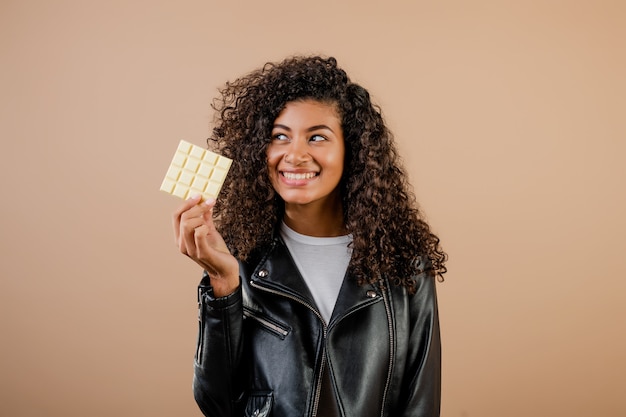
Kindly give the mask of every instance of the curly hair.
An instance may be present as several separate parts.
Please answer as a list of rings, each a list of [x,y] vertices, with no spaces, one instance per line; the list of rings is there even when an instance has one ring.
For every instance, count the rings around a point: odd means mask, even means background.
[[[411,293],[416,290],[415,276],[425,270],[443,280],[447,256],[440,246],[438,237],[432,233],[419,208],[404,171],[391,133],[385,125],[379,107],[373,104],[367,90],[350,80],[346,72],[337,66],[336,58],[293,56],[277,63],[269,63],[245,76],[226,83],[212,104],[215,114],[213,136],[208,139],[209,147],[232,159],[233,163],[214,210],[217,227],[235,257],[245,261],[258,247],[271,243],[277,225],[284,212],[284,203],[270,183],[265,152],[269,144],[274,121],[288,102],[310,99],[335,105],[342,125],[346,152],[343,175],[340,185],[346,230],[353,236],[350,270],[360,284],[378,282],[380,275],[387,276],[393,284],[403,286]]]

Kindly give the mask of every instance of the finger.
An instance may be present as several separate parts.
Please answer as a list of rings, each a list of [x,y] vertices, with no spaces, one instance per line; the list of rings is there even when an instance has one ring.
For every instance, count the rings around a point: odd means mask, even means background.
[[[186,219],[197,217],[202,217],[206,215],[211,214],[215,203],[215,199],[210,199],[202,203],[198,202],[196,205],[191,207],[182,213],[180,217],[182,222]]]
[[[194,228],[206,221],[206,219],[212,217],[206,213],[211,213],[214,203],[214,199],[207,204],[200,204],[198,198],[193,198],[192,200],[197,202],[195,206],[191,203],[182,205],[174,216],[175,238],[175,243],[180,247],[183,252],[182,248],[184,247],[185,237],[192,233]]]
[[[211,258],[212,258],[211,253],[212,249],[208,241],[207,236],[209,232],[209,227],[205,224],[204,224],[194,229],[194,236],[193,234],[194,244],[193,242],[196,251],[195,254],[196,259],[204,264],[205,269],[215,270],[212,264]]]
[[[227,270],[227,259],[233,258],[232,256],[225,247],[215,246],[211,241],[209,235],[210,231],[207,225],[198,226],[194,231],[194,236],[196,252],[196,262],[200,264],[212,277],[222,277],[228,275]]]
[[[206,226],[206,222],[202,216],[195,216],[195,217],[184,219],[181,223],[180,229],[180,233],[178,241],[179,248],[182,253],[191,256],[195,256],[196,252],[196,247],[194,238],[195,230],[196,229],[202,226]]]
[[[211,232],[216,230],[215,226],[213,222],[213,209],[215,205],[216,200],[212,198],[206,201],[201,205],[203,210],[201,215],[211,230],[209,231]]]
[[[195,195],[188,199],[175,210],[172,215],[172,222],[175,235],[175,238],[177,245],[179,241],[181,220],[183,214],[189,210],[193,207],[197,205],[201,198],[200,194]]]
[[[213,208],[215,205],[215,199],[211,198],[186,212],[184,216],[190,216],[190,219],[185,219],[185,230],[184,234],[185,240],[185,244],[188,250],[194,253],[198,253],[198,246],[196,238],[202,236],[202,241],[205,246],[218,248],[225,246],[222,239],[213,222]],[[191,217],[196,215],[199,217]]]

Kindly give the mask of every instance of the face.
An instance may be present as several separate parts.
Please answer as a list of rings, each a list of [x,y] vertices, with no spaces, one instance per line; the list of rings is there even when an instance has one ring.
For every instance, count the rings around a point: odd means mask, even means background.
[[[340,201],[338,186],[343,173],[345,149],[342,127],[335,106],[312,100],[288,102],[274,122],[270,143],[267,149],[267,157],[268,169],[272,185],[288,206],[333,203]]]

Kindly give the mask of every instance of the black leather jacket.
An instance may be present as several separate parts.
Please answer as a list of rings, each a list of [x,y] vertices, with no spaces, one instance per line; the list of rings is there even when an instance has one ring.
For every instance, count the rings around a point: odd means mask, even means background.
[[[347,417],[387,416],[394,417],[439,416],[440,396],[441,353],[437,305],[434,278],[425,273],[417,277],[417,293],[411,296],[402,288],[381,280],[380,285],[359,286],[348,276],[344,280],[330,322],[326,325],[317,309],[310,293],[282,240],[276,237],[274,244],[252,262],[240,264],[241,285],[235,293],[221,298],[214,298],[206,273],[199,287],[199,334],[195,364],[194,393],[197,402],[204,415],[214,417],[249,416],[299,417],[316,416],[322,376],[328,370],[340,414]]]

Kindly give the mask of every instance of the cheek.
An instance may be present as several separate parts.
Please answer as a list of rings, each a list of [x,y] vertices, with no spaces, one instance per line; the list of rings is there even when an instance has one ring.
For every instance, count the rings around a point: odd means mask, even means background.
[[[278,182],[278,173],[277,169],[280,162],[282,158],[280,154],[269,152],[266,153],[267,176],[275,188]]]
[[[266,152],[266,162],[271,174],[272,168],[275,168],[280,160],[280,155],[278,155],[278,153],[274,151],[273,152],[271,148],[268,148]]]
[[[333,167],[335,171],[340,171],[338,172],[343,173],[344,168],[345,164],[345,154],[342,152],[337,152],[328,158],[327,161],[328,165]]]

